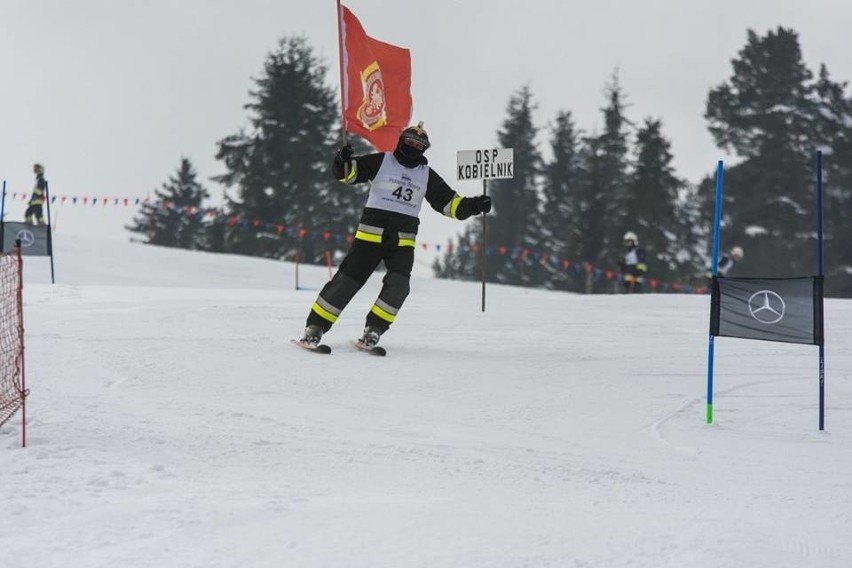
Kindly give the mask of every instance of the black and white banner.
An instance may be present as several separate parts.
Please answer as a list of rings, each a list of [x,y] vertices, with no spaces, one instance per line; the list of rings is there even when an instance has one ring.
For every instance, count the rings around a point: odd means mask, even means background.
[[[824,345],[823,320],[823,278],[818,276],[796,278],[774,279],[717,277],[713,279],[711,301],[710,335],[723,336],[791,343],[819,345]]]
[[[48,225],[36,225],[20,222],[2,222],[2,233],[0,233],[1,243],[3,252],[14,250],[17,240],[21,240],[21,253],[24,255],[43,256],[51,256],[48,233],[49,229]]]

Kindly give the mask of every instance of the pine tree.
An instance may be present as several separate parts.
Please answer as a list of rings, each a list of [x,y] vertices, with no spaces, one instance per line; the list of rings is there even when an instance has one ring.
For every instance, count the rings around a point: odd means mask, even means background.
[[[433,264],[433,274],[438,278],[442,278],[462,280],[476,280],[481,279],[481,251],[480,244],[481,231],[474,228],[473,224],[468,224],[465,228],[462,235],[457,239],[457,243],[452,243],[445,251],[443,258],[437,258]]]
[[[819,123],[817,97],[811,73],[803,63],[797,33],[780,27],[761,37],[749,29],[747,44],[732,62],[733,74],[728,81],[711,90],[708,96],[705,116],[717,145],[745,159],[738,165],[725,169],[724,229],[721,244],[724,249],[738,244],[745,249],[746,256],[737,274],[767,277],[785,277],[813,273],[815,264],[814,228],[816,219],[812,172]],[[712,190],[705,194],[704,216],[711,220],[713,208]]]
[[[581,217],[580,204],[576,193],[581,174],[580,144],[579,135],[570,112],[559,112],[556,117],[550,144],[553,158],[544,168],[543,198],[543,207],[541,218],[542,237],[541,242],[542,247],[551,257],[544,265],[549,273],[546,286],[553,289],[582,291],[584,282],[578,280],[575,270],[566,270],[562,260],[572,261],[578,258],[580,252],[578,248],[579,239],[578,230],[581,225]]]
[[[539,258],[533,253],[539,250],[540,226],[538,185],[542,160],[535,143],[537,128],[533,125],[532,112],[535,108],[529,88],[525,86],[511,96],[507,108],[507,116],[498,135],[500,148],[513,148],[514,175],[512,179],[488,181],[488,193],[493,199],[493,209],[487,220],[486,264],[487,280],[506,284],[539,286],[544,280]],[[436,261],[433,267],[436,276],[441,277],[475,280],[481,278],[482,270],[481,258],[483,239],[482,225],[470,223],[465,229],[453,251],[445,253],[443,261]]]
[[[824,151],[823,163],[824,179],[825,267],[826,278],[825,285],[826,294],[848,297],[852,297],[852,279],[848,278],[852,271],[852,228],[852,98],[846,95],[846,83],[839,83],[832,80],[826,67],[822,64],[815,88],[818,95],[818,112],[820,149]]]
[[[528,86],[524,86],[510,98],[507,109],[507,116],[498,132],[499,147],[513,149],[514,178],[489,181],[489,192],[493,200],[493,212],[488,219],[487,232],[489,250],[494,252],[488,260],[488,279],[502,284],[539,286],[541,277],[535,266],[537,259],[529,257],[528,251],[538,249],[540,234],[539,205],[540,201],[538,185],[542,167],[542,160],[535,141],[538,130],[533,123],[532,113],[536,107],[532,100],[532,94]]]
[[[621,238],[628,222],[624,207],[629,167],[628,153],[630,124],[624,113],[624,94],[618,82],[617,75],[613,76],[606,88],[607,106],[602,109],[604,120],[604,131],[599,134],[593,134],[584,138],[581,151],[582,166],[577,195],[581,213],[578,235],[579,243],[578,250],[581,261],[597,268],[595,272],[589,272],[585,292],[611,292],[617,288],[602,278],[605,271],[615,269],[621,257],[622,247]]]
[[[679,219],[680,210],[678,206],[679,196],[687,183],[676,176],[672,163],[671,142],[662,135],[662,120],[647,118],[636,133],[635,158],[633,170],[629,176],[624,204],[624,208],[630,229],[637,233],[646,252],[649,268],[648,278],[670,281],[692,276],[696,269],[691,263],[692,251],[688,248],[692,239],[688,226]]]
[[[210,196],[197,180],[197,174],[189,159],[184,157],[175,175],[162,185],[161,189],[155,191],[156,201],[143,204],[138,216],[134,218],[134,225],[125,227],[130,231],[143,235],[149,244],[190,249],[205,249],[202,202]]]
[[[245,106],[250,114],[248,128],[225,138],[218,143],[217,159],[222,160],[228,172],[215,179],[236,190],[236,196],[226,201],[225,214],[241,221],[228,229],[227,246],[229,251],[272,257],[293,257],[298,250],[306,262],[321,262],[326,252],[342,251],[347,247],[345,238],[354,232],[358,212],[364,199],[362,194],[335,181],[329,170],[332,157],[338,143],[335,139],[338,111],[334,91],[324,84],[328,67],[316,57],[304,38],[282,38],[277,48],[267,56],[261,77],[255,80],[256,88],[250,92],[251,102]]]

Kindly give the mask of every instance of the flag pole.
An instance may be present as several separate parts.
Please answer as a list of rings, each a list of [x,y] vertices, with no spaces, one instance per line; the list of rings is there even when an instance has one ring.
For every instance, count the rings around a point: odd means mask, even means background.
[[[718,292],[717,276],[718,272],[718,262],[720,243],[720,229],[722,204],[723,172],[723,161],[719,160],[717,165],[716,184],[713,249],[712,258],[712,280],[711,299],[717,296]],[[714,355],[714,345],[715,337],[712,332],[709,335],[708,348],[707,389],[706,420],[707,424],[713,423],[713,377]]]
[[[822,283],[824,276],[824,238],[823,215],[823,179],[822,175],[823,167],[823,160],[822,151],[817,150],[817,215],[818,237],[817,242],[818,276],[820,283],[820,297],[819,301],[820,317],[820,321],[823,321],[823,306]],[[821,333],[819,347],[819,430],[824,431],[825,413],[824,409],[825,395],[825,347],[824,334]]]
[[[344,87],[345,72],[344,67],[344,45],[343,34],[342,11],[340,0],[336,0],[338,36],[339,64],[339,73],[341,100],[341,122],[342,146],[348,145],[347,137],[345,111],[346,99],[346,91]],[[349,172],[349,162],[344,162],[343,167],[344,179],[348,178]]]
[[[347,144],[347,137],[345,125],[345,96],[344,81],[345,77],[344,68],[344,48],[342,24],[342,12],[340,0],[336,0],[336,5],[338,36],[339,66],[339,75],[341,99],[341,125],[343,144]]]

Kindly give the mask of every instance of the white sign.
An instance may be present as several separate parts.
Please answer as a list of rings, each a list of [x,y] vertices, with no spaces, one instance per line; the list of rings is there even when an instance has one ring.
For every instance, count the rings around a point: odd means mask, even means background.
[[[457,180],[492,179],[506,179],[513,178],[513,149],[480,149],[480,150],[457,151]]]

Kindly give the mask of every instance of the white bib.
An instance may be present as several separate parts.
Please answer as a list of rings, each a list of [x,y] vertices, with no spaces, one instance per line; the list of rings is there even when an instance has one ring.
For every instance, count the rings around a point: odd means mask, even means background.
[[[391,153],[385,153],[385,157],[377,174],[370,184],[369,196],[366,207],[396,212],[418,218],[426,192],[429,174],[429,165],[421,165],[414,168],[407,168],[401,165]]]

